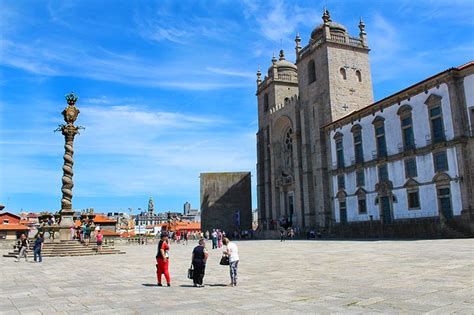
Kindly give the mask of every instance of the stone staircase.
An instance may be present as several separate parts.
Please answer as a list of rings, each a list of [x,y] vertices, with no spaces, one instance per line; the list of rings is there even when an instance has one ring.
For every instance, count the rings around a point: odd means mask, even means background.
[[[87,246],[79,242],[80,241],[71,240],[69,241],[57,241],[53,242],[45,241],[42,252],[42,257],[54,257],[77,256],[104,255],[109,254],[125,254],[125,252],[119,250],[110,245],[103,245],[100,252],[97,251],[97,245],[92,243]],[[15,249],[7,254],[3,255],[3,257],[18,257],[19,251],[16,247]],[[34,241],[30,241],[30,249],[28,252],[28,257],[33,257],[33,248],[32,248]]]

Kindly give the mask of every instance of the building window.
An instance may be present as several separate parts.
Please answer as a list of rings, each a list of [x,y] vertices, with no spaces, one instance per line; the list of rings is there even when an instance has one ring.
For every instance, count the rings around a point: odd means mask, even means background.
[[[419,195],[419,191],[417,190],[407,191],[408,204],[408,208],[411,209],[419,209],[420,207]]]
[[[264,95],[264,110],[265,112],[269,110],[269,102],[268,95],[266,92]]]
[[[437,106],[430,109],[429,111],[431,124],[432,140],[433,143],[437,143],[441,142],[445,140],[445,137],[443,123],[442,117],[441,106]]]
[[[339,201],[340,220],[341,225],[342,224],[346,224],[347,222],[347,214],[346,201]]]
[[[417,177],[417,170],[416,159],[414,158],[409,159],[405,160],[405,172],[406,178],[410,178]]]
[[[359,197],[358,200],[358,210],[359,214],[366,214],[367,212],[367,208],[366,199],[361,197]]]
[[[378,170],[379,182],[386,181],[390,180],[389,179],[388,173],[388,169],[386,164],[378,166]]]
[[[446,140],[445,139],[444,125],[443,123],[441,101],[442,97],[435,94],[431,94],[424,103],[428,106],[428,111],[429,115],[431,130],[431,137],[432,143],[438,143]]]
[[[3,224],[9,224],[9,219],[4,219],[3,222]]]
[[[377,151],[377,157],[386,157],[387,155],[387,151],[385,135],[384,120],[385,120],[383,117],[377,116],[374,120],[373,122],[375,130],[376,143]]]
[[[345,80],[347,79],[346,72],[345,68],[340,68],[340,74],[342,79]]]
[[[414,139],[413,132],[412,119],[411,115],[401,119],[402,132],[403,136],[403,142],[404,148],[405,150],[409,150],[414,149]]]
[[[356,75],[358,82],[362,82],[362,78],[361,73],[359,70],[356,70]]]
[[[345,189],[345,177],[342,173],[342,175],[338,175],[337,177],[338,187],[339,190],[344,189]]]
[[[337,168],[343,168],[344,166],[344,158],[343,143],[342,134],[340,133],[336,133],[336,134],[334,137],[334,138],[336,142],[336,152],[337,164]]]
[[[354,133],[353,137],[354,141],[355,161],[357,163],[363,163],[364,161],[363,153],[362,136],[361,131]]]
[[[310,84],[315,81],[316,81],[316,73],[315,64],[314,60],[310,60],[308,64],[308,84]]]
[[[365,177],[364,170],[360,170],[356,172],[356,185],[359,187],[365,186]]]
[[[441,172],[448,171],[448,164],[447,155],[446,151],[443,151],[439,152],[433,153],[434,167],[434,169],[436,173]]]

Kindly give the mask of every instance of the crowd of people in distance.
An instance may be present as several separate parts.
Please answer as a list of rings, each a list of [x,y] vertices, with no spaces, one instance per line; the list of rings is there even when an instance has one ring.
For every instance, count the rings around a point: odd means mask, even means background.
[[[210,235],[207,230],[205,234],[200,234],[204,237],[199,238],[198,245],[193,249],[191,257],[191,275],[194,287],[203,287],[203,280],[205,273],[206,265],[209,253],[206,247],[206,239],[212,238],[213,249],[225,246],[227,247],[223,250],[223,255],[220,263],[224,265],[229,265],[230,276],[231,280],[229,286],[237,286],[237,273],[239,260],[238,249],[237,245],[229,240],[225,235],[225,232],[215,229]],[[162,276],[164,275],[167,286],[171,286],[171,279],[169,269],[170,234],[166,232],[162,233],[158,244],[156,257],[157,283],[158,286],[163,286],[162,281]]]

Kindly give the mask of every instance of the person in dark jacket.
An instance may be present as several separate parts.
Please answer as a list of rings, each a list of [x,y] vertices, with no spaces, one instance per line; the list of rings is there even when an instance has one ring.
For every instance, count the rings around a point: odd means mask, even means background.
[[[195,247],[192,253],[192,263],[194,271],[193,274],[193,279],[194,287],[203,287],[203,278],[205,273],[205,269],[206,263],[208,257],[208,253],[205,247],[205,243],[204,239],[199,239],[199,245]]]

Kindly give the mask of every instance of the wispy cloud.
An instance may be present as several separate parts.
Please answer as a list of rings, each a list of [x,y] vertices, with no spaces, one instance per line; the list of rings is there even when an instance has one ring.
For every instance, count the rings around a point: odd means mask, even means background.
[[[314,18],[317,14],[316,11],[307,7],[302,7],[291,2],[285,2],[281,0],[270,2],[268,7],[257,6],[254,2],[246,1],[242,1],[244,9],[244,15],[249,18],[255,18],[259,26],[262,35],[268,39],[274,41],[284,40],[291,35],[295,35],[299,26],[312,26],[314,23]],[[269,12],[265,14],[261,14],[261,12]]]
[[[232,76],[241,77],[252,78],[256,75],[249,72],[230,69],[213,67],[206,67],[206,70],[213,73],[220,74],[228,76]]]
[[[208,115],[198,115],[189,113],[158,111],[125,104],[113,106],[90,106],[83,100],[78,123],[85,125],[86,129],[77,136],[75,142],[75,193],[77,198],[112,195],[119,196],[127,196],[144,193],[151,194],[158,192],[168,194],[176,193],[176,189],[188,191],[198,187],[198,176],[200,172],[207,171],[238,170],[254,170],[254,137],[253,128],[234,127],[223,117]],[[25,140],[24,135],[13,133],[8,141],[0,141],[0,146],[6,153],[0,156],[2,165],[10,165],[8,169],[3,169],[4,178],[17,178],[8,182],[8,193],[19,193],[27,191],[49,195],[58,194],[63,151],[61,135],[50,133],[36,134],[32,143]],[[53,156],[56,162],[45,165],[39,163],[41,156]],[[35,185],[25,185],[24,180],[26,176]],[[43,147],[44,142],[51,144]]]
[[[18,68],[31,73],[42,76],[68,76],[79,77],[102,81],[116,82],[126,84],[162,88],[193,90],[210,90],[228,88],[248,87],[250,83],[220,80],[207,75],[200,69],[193,70],[192,66],[184,64],[180,67],[173,65],[164,65],[155,61],[138,58],[136,56],[112,52],[99,47],[91,47],[87,48],[68,46],[47,42],[35,42],[28,45],[6,40],[0,40],[0,49],[1,55],[0,64],[11,67]],[[167,73],[162,76],[156,75],[159,73]],[[81,60],[81,65],[77,64],[77,60]]]

